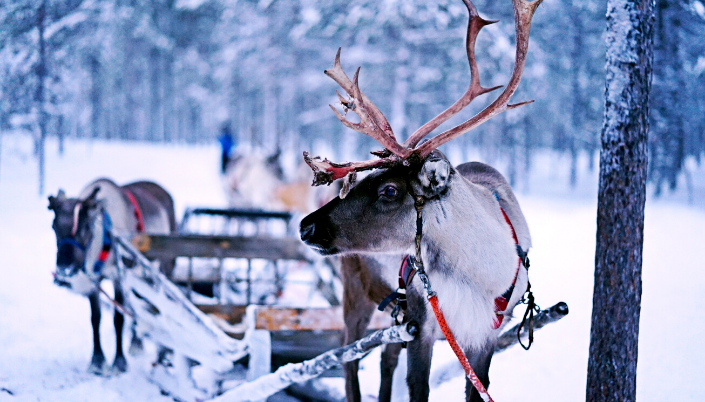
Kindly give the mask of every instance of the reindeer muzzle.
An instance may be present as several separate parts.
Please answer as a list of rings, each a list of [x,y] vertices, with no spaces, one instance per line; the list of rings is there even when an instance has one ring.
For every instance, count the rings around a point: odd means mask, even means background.
[[[55,272],[53,274],[54,277],[53,281],[55,285],[66,288],[77,294],[83,295],[87,295],[95,291],[95,284],[88,275],[84,271],[79,269],[74,266],[69,266],[67,267],[57,267]]]
[[[331,255],[336,254],[340,251],[334,246],[335,232],[333,226],[325,216],[319,216],[318,211],[309,215],[302,220],[300,226],[300,230],[301,240],[306,244],[322,255]]]

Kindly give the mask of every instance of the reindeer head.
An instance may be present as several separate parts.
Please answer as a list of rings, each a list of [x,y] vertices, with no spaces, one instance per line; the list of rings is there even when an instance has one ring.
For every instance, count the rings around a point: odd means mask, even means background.
[[[59,190],[58,196],[48,196],[49,204],[48,209],[54,211],[55,215],[52,226],[57,238],[57,249],[55,283],[68,286],[68,279],[83,269],[85,263],[87,250],[94,237],[99,235],[94,234],[93,222],[96,215],[99,211],[99,202],[96,198],[100,187],[96,187],[89,196],[82,200],[77,198],[67,198],[63,190]]]
[[[414,225],[416,213],[414,206],[415,199],[421,197],[425,200],[442,199],[452,188],[455,172],[445,156],[435,150],[441,145],[471,130],[500,113],[532,102],[509,104],[509,100],[518,87],[526,58],[531,19],[541,1],[513,0],[517,46],[514,69],[508,84],[495,101],[467,121],[439,134],[427,141],[420,143],[423,138],[472,102],[478,96],[495,90],[501,87],[485,88],[481,86],[474,48],[477,36],[483,27],[497,21],[482,20],[471,0],[463,0],[469,12],[466,46],[471,75],[470,85],[462,97],[447,109],[415,131],[403,144],[398,142],[387,120],[381,112],[361,91],[358,84],[360,68],[357,69],[351,81],[342,69],[339,49],[332,69],[324,71],[346,91],[347,98],[336,92],[345,111],[353,111],[359,118],[359,123],[350,122],[335,107],[330,107],[345,126],[376,139],[386,149],[374,153],[379,159],[339,164],[304,153],[304,158],[314,173],[313,185],[329,184],[344,177],[349,185],[357,171],[377,169],[350,190],[302,220],[300,229],[302,240],[322,254],[377,252],[404,252],[412,246],[415,233]]]
[[[338,197],[303,219],[301,223],[301,239],[322,254],[326,255],[350,252],[354,253],[375,252],[405,252],[413,243],[415,232],[414,224],[416,215],[414,204],[414,196],[420,195],[429,200],[442,200],[447,194],[456,173],[445,156],[436,150],[420,164],[407,167],[401,165],[375,171],[353,187],[343,200]]]

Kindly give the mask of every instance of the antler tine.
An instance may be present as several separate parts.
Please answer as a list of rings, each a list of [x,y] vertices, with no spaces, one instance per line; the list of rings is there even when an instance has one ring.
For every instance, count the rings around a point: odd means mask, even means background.
[[[403,144],[406,147],[413,148],[427,135],[443,123],[459,112],[472,102],[478,96],[493,91],[501,87],[483,88],[480,83],[480,77],[475,54],[475,46],[477,37],[481,29],[486,26],[498,22],[495,20],[486,20],[480,17],[478,12],[471,0],[463,0],[469,12],[469,18],[466,39],[466,49],[471,75],[471,82],[467,90],[460,99],[447,109],[415,131]]]
[[[338,119],[347,127],[371,137],[378,141],[381,145],[400,158],[405,158],[410,154],[410,150],[398,143],[389,123],[382,113],[361,91],[359,87],[358,80],[360,68],[356,69],[352,82],[342,68],[340,61],[341,48],[339,48],[335,59],[334,68],[323,71],[344,89],[350,98],[350,100],[346,100],[339,92],[338,97],[346,110],[352,110],[360,119],[360,123],[353,123],[348,120],[331,105]]]
[[[309,153],[304,150],[303,154],[305,162],[310,166],[314,173],[313,186],[323,185],[327,185],[338,179],[342,178],[351,173],[361,171],[391,166],[399,163],[399,159],[394,156],[378,159],[359,162],[335,163],[328,160],[327,158],[322,160],[320,157],[311,157]]]
[[[420,158],[424,158],[439,146],[475,128],[496,115],[503,112],[533,102],[531,101],[514,104],[508,104],[509,100],[516,90],[521,79],[527,55],[531,22],[534,12],[543,0],[536,0],[532,2],[524,0],[513,0],[516,36],[516,58],[514,68],[509,82],[498,98],[475,116],[463,123],[436,136],[413,150]]]

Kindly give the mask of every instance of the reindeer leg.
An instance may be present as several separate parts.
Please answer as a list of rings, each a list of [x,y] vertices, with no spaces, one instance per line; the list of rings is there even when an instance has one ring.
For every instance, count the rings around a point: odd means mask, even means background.
[[[123,338],[124,315],[116,308],[114,311],[114,323],[116,334],[116,353],[113,365],[113,371],[116,372],[123,373],[127,371],[127,362],[123,352],[122,342]],[[122,306],[124,303],[124,294],[118,281],[114,281],[115,301]]]
[[[93,353],[90,365],[88,369],[89,372],[98,375],[104,374],[105,370],[105,358],[101,347],[100,340],[99,326],[100,324],[101,314],[99,300],[99,293],[96,291],[88,295],[90,303],[91,313],[91,319],[93,334]]]
[[[464,351],[468,359],[471,366],[485,388],[488,389],[490,383],[489,378],[489,370],[491,361],[495,347],[495,343],[491,342],[490,344],[486,345],[484,349],[479,351],[473,350],[468,350]],[[466,379],[466,402],[483,402],[482,398],[470,381]]]
[[[409,320],[419,323],[420,327],[419,336],[415,339],[407,344],[407,383],[409,391],[410,402],[421,402],[428,401],[430,389],[429,384],[430,368],[433,348],[436,338],[433,327],[427,320],[427,313],[424,298],[413,289],[409,289],[407,292]]]
[[[144,348],[142,340],[137,334],[136,327],[136,323],[133,319],[131,326],[131,341],[129,349],[129,354],[132,356],[136,356],[140,355],[144,352]]]
[[[345,325],[344,336],[344,344],[347,345],[361,339],[370,322],[374,310],[376,306],[368,300],[360,277],[356,272],[356,266],[359,262],[358,257],[342,257],[341,266],[342,278],[344,287],[343,298],[343,312]],[[356,361],[343,364],[346,383],[345,389],[347,402],[361,402],[361,396],[358,375],[359,361]]]
[[[381,375],[381,379],[378,402],[391,402],[392,391],[393,375],[396,366],[397,368],[399,354],[402,348],[402,344],[396,343],[394,344],[389,344],[385,345],[381,355],[380,369]]]

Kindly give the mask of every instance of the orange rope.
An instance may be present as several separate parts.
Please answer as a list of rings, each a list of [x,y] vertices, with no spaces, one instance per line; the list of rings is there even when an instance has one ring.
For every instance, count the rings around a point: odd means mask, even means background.
[[[472,368],[467,358],[456,341],[450,329],[438,304],[438,300],[436,295],[431,295],[429,299],[440,327],[451,348],[457,357],[463,368],[467,377],[485,402],[494,402]]]

